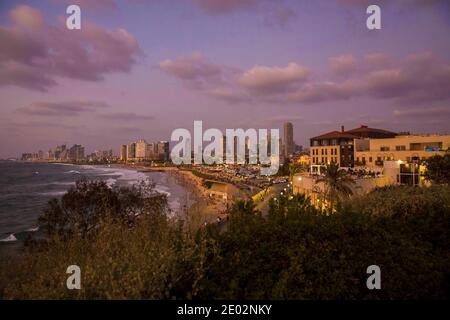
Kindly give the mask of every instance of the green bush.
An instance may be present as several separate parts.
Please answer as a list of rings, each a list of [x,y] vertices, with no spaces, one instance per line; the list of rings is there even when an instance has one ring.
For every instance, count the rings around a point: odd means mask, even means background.
[[[61,298],[68,299],[424,299],[441,299],[450,297],[450,252],[449,248],[450,226],[450,195],[448,186],[436,186],[429,188],[395,187],[378,189],[367,195],[352,198],[340,206],[335,214],[323,214],[310,205],[308,199],[300,195],[271,202],[269,215],[263,217],[252,202],[240,201],[233,206],[228,221],[209,225],[195,231],[163,214],[144,214],[131,226],[127,223],[121,223],[116,214],[100,219],[94,232],[86,234],[53,232],[45,244],[29,246],[23,255],[3,263],[0,269],[0,298],[11,299]],[[82,289],[70,291],[65,286],[67,265],[78,264],[82,271]],[[368,290],[366,286],[366,267],[374,264],[381,267],[381,290]],[[101,201],[108,211],[115,202],[104,202],[104,197],[97,198],[88,193],[75,193],[77,203],[85,203],[89,208]],[[90,185],[87,189],[93,192],[97,187],[101,194],[110,194],[102,186]],[[139,191],[114,190],[122,197],[121,192],[143,196]],[[141,207],[144,213],[160,211],[151,206]]]

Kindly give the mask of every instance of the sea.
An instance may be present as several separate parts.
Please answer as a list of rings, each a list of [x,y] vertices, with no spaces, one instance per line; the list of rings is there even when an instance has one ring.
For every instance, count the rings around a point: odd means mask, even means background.
[[[193,203],[192,194],[169,173],[156,171],[146,172],[124,168],[106,166],[27,162],[15,161],[0,161],[0,252],[11,249],[16,250],[20,243],[31,234],[39,232],[38,218],[50,199],[62,197],[68,189],[75,185],[76,181],[82,179],[105,181],[111,187],[115,185],[122,186],[131,185],[143,180],[153,180],[156,190],[167,195],[169,204],[172,214],[183,213],[183,209]]]

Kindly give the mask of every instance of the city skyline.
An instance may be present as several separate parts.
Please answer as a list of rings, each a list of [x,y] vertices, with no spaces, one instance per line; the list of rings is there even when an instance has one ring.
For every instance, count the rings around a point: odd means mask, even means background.
[[[191,128],[194,120],[202,120],[209,128],[282,128],[284,122],[291,122],[295,127],[293,140],[300,145],[309,145],[308,139],[320,133],[336,130],[342,125],[356,128],[362,124],[394,131],[410,131],[414,133],[447,133],[450,116],[450,44],[447,39],[450,27],[450,4],[445,1],[411,1],[407,6],[403,0],[393,4],[381,0],[383,29],[369,32],[365,26],[365,0],[351,1],[344,0],[307,2],[289,1],[252,1],[195,0],[175,3],[131,1],[86,1],[7,1],[0,3],[0,40],[11,45],[0,47],[0,95],[2,102],[0,113],[0,158],[16,157],[27,150],[47,150],[51,147],[70,142],[82,144],[88,150],[113,146],[117,155],[119,146],[142,137],[151,137],[152,141],[169,140],[170,134],[175,128]],[[64,28],[65,10],[69,3],[79,3],[83,15],[81,31],[69,31]]]

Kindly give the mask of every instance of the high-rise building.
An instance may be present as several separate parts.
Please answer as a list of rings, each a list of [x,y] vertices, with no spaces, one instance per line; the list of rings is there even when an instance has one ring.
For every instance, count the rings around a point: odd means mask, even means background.
[[[135,157],[137,161],[145,161],[146,159],[147,146],[147,142],[143,139],[141,139],[136,142],[136,146]]]
[[[68,156],[69,160],[74,161],[79,161],[84,159],[84,147],[80,145],[75,144],[69,149]]]
[[[169,142],[167,141],[160,141],[156,144],[156,148],[157,160],[162,161],[168,161],[169,157]]]
[[[294,148],[293,131],[293,127],[292,123],[288,122],[287,122],[285,123],[284,124],[284,154],[285,158],[287,158],[294,153]]]
[[[127,145],[121,145],[120,148],[120,160],[126,162],[128,157],[127,156]]]
[[[133,142],[127,146],[127,160],[130,161],[134,161],[136,157],[136,143]]]
[[[145,160],[157,160],[157,145],[154,143],[148,143],[146,147],[146,153]]]
[[[55,160],[61,160],[62,158],[62,154],[65,153],[66,149],[66,145],[60,145],[62,146],[57,146],[55,149],[54,156]]]

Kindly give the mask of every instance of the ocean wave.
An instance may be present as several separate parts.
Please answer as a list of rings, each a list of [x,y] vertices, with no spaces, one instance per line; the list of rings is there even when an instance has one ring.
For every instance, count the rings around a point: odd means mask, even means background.
[[[69,186],[74,185],[77,183],[73,182],[52,182],[47,185],[54,185]]]
[[[35,232],[39,230],[39,229],[38,225],[37,227],[31,228],[24,230],[27,232]]]
[[[10,242],[17,241],[17,239],[14,234],[10,234],[9,236],[3,239],[0,239],[0,242]]]
[[[64,195],[67,191],[63,190],[65,191],[58,191],[48,192],[42,193],[38,193],[39,195],[48,196],[59,196]]]
[[[108,185],[108,187],[112,188],[110,187],[114,186],[117,180],[113,178],[110,178],[106,180],[106,184]]]
[[[82,174],[78,171],[76,170],[69,170],[71,171],[67,171],[66,173],[78,174]]]

